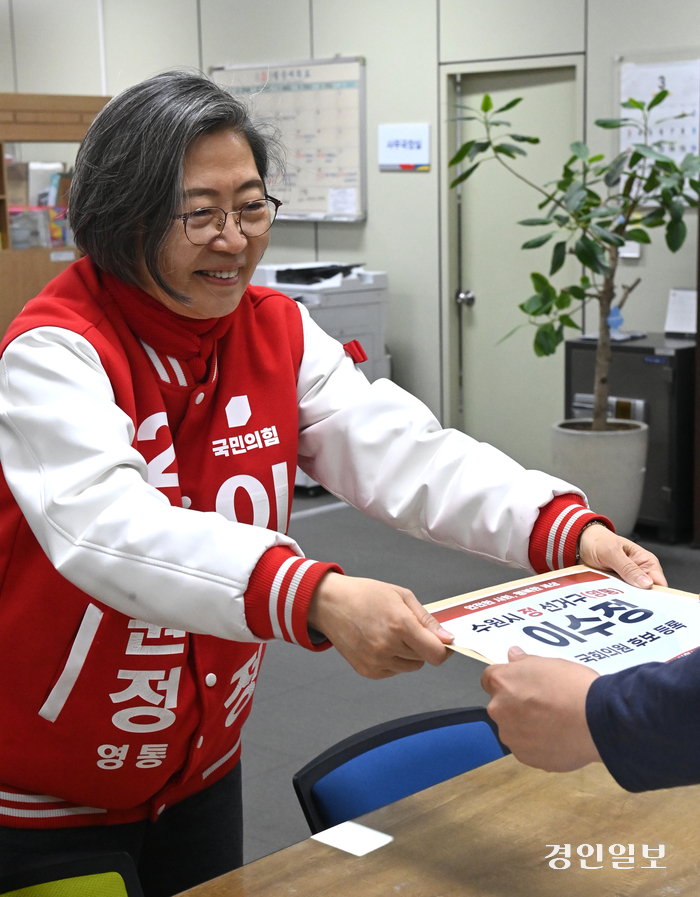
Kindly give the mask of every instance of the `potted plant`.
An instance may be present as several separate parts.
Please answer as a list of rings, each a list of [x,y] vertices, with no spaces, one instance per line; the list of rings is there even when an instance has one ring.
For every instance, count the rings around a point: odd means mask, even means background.
[[[650,244],[652,229],[664,228],[667,247],[677,253],[686,238],[685,208],[698,206],[700,190],[700,156],[688,153],[680,164],[664,153],[662,144],[650,141],[650,113],[666,99],[669,91],[661,90],[647,104],[632,98],[621,104],[629,112],[626,117],[596,120],[596,125],[605,129],[635,128],[640,140],[608,162],[602,154],[593,154],[584,142],[575,142],[558,178],[542,186],[531,181],[511,164],[526,153],[525,146],[539,143],[539,138],[513,133],[502,115],[522,101],[518,97],[496,109],[489,94],[485,94],[478,109],[460,105],[458,119],[478,122],[483,133],[461,145],[449,164],[460,172],[450,184],[453,188],[471,177],[484,162],[496,162],[539,194],[538,216],[519,221],[522,226],[544,230],[522,244],[525,250],[552,244],[548,275],[533,271],[531,278],[534,294],[518,305],[528,319],[505,336],[505,340],[527,323],[536,326],[533,349],[538,356],[552,355],[564,338],[566,328],[580,329],[573,317],[587,302],[598,302],[598,329],[593,390],[594,404],[592,419],[557,423],[553,432],[554,471],[596,497],[595,507],[611,509],[615,490],[628,507],[608,512],[622,534],[633,530],[641,501],[646,450],[647,425],[608,418],[608,382],[611,359],[611,330],[621,326],[621,309],[641,279],[617,288],[619,249],[628,241]],[[576,256],[583,269],[577,282],[558,287],[550,279],[560,271],[568,255]],[[609,456],[610,446],[620,444],[628,435],[637,441],[637,448],[623,447],[617,463]],[[570,444],[576,456],[583,454],[581,471],[568,458]],[[605,472],[612,476],[612,486],[603,483]]]

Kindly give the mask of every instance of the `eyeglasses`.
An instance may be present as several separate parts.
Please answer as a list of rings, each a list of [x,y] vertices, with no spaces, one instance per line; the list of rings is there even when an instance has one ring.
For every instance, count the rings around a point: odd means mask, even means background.
[[[186,238],[195,245],[206,245],[221,235],[225,227],[228,216],[233,214],[235,223],[243,235],[250,238],[262,236],[270,230],[282,201],[266,195],[265,199],[258,199],[248,202],[239,209],[227,212],[217,207],[202,208],[176,216],[176,220],[183,220]]]

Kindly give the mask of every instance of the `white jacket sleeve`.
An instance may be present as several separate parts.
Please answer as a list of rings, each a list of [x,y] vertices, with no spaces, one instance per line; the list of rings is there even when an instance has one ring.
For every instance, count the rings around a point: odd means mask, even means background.
[[[242,641],[259,641],[246,626],[243,597],[250,575],[264,551],[276,545],[288,545],[301,554],[294,541],[275,531],[229,521],[218,513],[174,508],[162,494],[148,484],[145,460],[132,446],[134,431],[130,418],[115,404],[111,384],[90,341],[63,328],[45,327],[30,331],[11,342],[4,352],[0,368],[0,458],[6,480],[31,529],[56,569],[69,581],[102,602],[127,615],[169,627]]]
[[[425,405],[387,379],[370,384],[337,342],[326,335],[301,307],[306,347],[297,385],[300,416],[299,462],[303,470],[328,490],[374,518],[419,538],[477,554],[491,560],[531,570],[528,554],[529,538],[540,508],[562,493],[582,493],[570,484],[539,471],[526,469],[498,450],[453,429],[444,429]]]

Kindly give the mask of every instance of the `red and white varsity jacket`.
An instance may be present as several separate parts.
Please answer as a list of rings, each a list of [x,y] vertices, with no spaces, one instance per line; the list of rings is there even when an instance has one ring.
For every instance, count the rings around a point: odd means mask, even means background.
[[[195,385],[176,358],[137,339],[120,312],[119,291],[141,292],[102,275],[84,258],[56,278],[14,321],[0,348],[0,737],[0,824],[28,827],[110,824],[157,816],[166,807],[216,781],[240,759],[240,729],[249,711],[265,640],[278,637],[313,649],[306,627],[307,604],[320,577],[333,566],[307,560],[286,533],[296,463],[335,494],[374,517],[417,536],[527,569],[551,570],[572,563],[580,527],[595,517],[573,487],[537,471],[527,471],[503,454],[456,431],[443,430],[428,408],[387,380],[369,384],[340,345],[323,333],[297,303],[271,289],[249,288],[214,350],[206,380]],[[183,417],[171,431],[164,397],[178,394]]]

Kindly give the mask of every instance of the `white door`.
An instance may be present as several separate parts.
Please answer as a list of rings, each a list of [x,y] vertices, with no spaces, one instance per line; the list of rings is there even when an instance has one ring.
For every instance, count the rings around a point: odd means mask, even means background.
[[[463,309],[463,362],[462,395],[460,404],[454,333],[446,341],[452,345],[448,374],[453,422],[478,439],[492,443],[528,467],[546,469],[550,466],[549,426],[564,416],[564,351],[561,345],[554,357],[536,358],[532,346],[535,327],[525,327],[503,342],[499,342],[510,330],[527,320],[517,306],[533,294],[530,273],[537,270],[548,276],[552,245],[522,251],[521,244],[543,230],[517,225],[518,220],[542,216],[536,207],[542,197],[493,160],[480,167],[463,185],[461,207],[462,289],[474,292],[475,305]],[[569,145],[581,137],[582,107],[576,64],[502,71],[461,72],[462,104],[479,107],[483,93],[490,93],[496,109],[518,96],[524,99],[519,105],[497,117],[511,121],[513,133],[539,136],[540,145],[524,145],[528,157],[504,160],[518,172],[540,185],[556,179],[570,154]],[[578,276],[574,259],[558,273],[556,283],[572,282]],[[480,129],[474,122],[462,124],[462,142],[479,135]],[[457,325],[454,304],[447,312],[452,331]],[[453,261],[451,283],[456,285]],[[455,137],[448,153],[455,153]],[[447,298],[453,304],[454,288]]]

